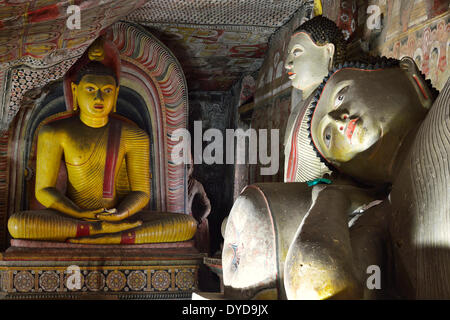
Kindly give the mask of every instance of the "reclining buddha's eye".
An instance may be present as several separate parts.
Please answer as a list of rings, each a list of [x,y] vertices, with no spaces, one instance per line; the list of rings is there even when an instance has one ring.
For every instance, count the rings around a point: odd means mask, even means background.
[[[336,98],[334,102],[334,108],[338,108],[344,101],[345,99],[345,95],[348,90],[350,86],[348,85],[344,85],[346,86],[339,90],[339,92],[337,94]]]
[[[344,95],[340,94],[341,95],[338,95],[335,101],[335,106],[336,108],[340,106],[343,102],[345,98]]]
[[[326,146],[328,149],[330,146],[331,141],[332,137],[332,134],[330,126],[328,126],[324,131],[323,135],[323,139]]]

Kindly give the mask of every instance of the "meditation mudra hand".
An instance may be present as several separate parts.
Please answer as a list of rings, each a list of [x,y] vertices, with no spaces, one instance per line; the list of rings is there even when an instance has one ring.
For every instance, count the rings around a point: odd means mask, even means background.
[[[104,55],[101,44],[95,42],[90,48],[89,54],[90,62],[78,71],[75,81],[71,84],[74,106],[79,112],[68,118],[54,121],[42,127],[39,132],[38,139],[36,169],[36,199],[48,209],[19,212],[12,215],[8,222],[9,233],[15,238],[38,240],[63,241],[82,243],[132,244],[137,243],[170,242],[189,240],[194,236],[196,229],[196,219],[184,214],[142,211],[150,199],[149,154],[149,139],[146,133],[137,127],[122,120],[109,116],[116,104],[119,90],[118,79],[112,70],[100,62]],[[63,158],[68,172],[66,196],[56,188],[58,172]]]

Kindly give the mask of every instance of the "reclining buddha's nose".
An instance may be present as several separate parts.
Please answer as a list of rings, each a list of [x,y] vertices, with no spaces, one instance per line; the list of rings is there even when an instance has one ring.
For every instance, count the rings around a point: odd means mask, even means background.
[[[329,112],[328,115],[333,119],[337,121],[346,122],[351,118],[352,118],[349,113],[349,111],[344,108],[339,108]]]
[[[284,65],[285,69],[289,70],[292,69],[293,65],[293,62],[290,60],[288,60],[285,65],[285,67]]]

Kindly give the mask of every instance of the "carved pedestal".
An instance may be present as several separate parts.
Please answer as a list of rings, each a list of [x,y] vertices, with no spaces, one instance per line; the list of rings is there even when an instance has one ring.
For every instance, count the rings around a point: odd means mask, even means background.
[[[0,298],[7,299],[189,299],[198,286],[198,269],[205,255],[198,252],[191,241],[171,244],[133,245],[81,245],[32,241],[13,240],[10,248],[0,255]]]

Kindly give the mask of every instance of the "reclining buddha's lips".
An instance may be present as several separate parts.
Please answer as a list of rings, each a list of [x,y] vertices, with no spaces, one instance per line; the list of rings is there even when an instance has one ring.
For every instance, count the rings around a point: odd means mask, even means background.
[[[359,118],[357,118],[349,121],[345,130],[345,134],[351,144],[352,137],[356,128],[357,120],[358,122]]]
[[[102,109],[105,107],[103,105],[97,104],[93,106],[95,107],[93,108],[98,109]]]

